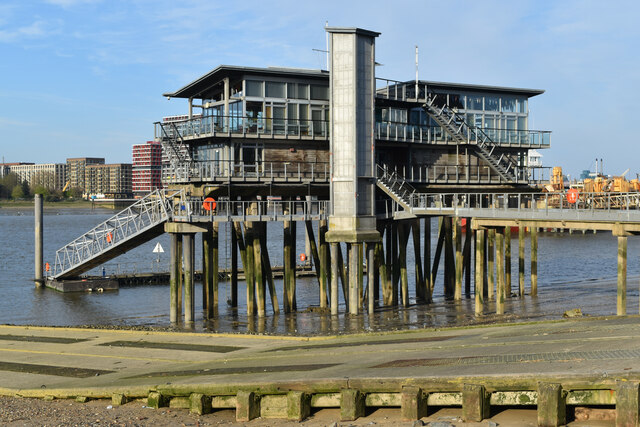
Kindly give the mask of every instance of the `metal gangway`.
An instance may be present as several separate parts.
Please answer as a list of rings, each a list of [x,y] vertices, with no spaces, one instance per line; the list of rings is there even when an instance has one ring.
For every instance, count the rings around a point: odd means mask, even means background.
[[[183,190],[155,190],[145,197],[118,213],[58,250],[57,249],[52,278],[57,280],[77,276],[164,233],[164,223],[172,217],[174,199],[182,198]]]

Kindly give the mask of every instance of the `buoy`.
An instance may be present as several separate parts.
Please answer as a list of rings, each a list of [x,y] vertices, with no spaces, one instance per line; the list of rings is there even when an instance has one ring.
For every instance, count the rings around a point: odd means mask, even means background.
[[[570,189],[567,191],[567,195],[566,195],[568,203],[569,203],[573,204],[577,202],[579,194],[579,191],[576,189]]]
[[[108,243],[111,243],[112,241],[112,233],[110,232],[108,232],[106,236],[106,239]]]
[[[45,269],[48,273],[50,270],[50,265],[47,261],[45,264]]]
[[[217,204],[214,198],[210,197],[208,197],[204,199],[203,204],[203,208],[207,211],[215,210],[217,205]]]
[[[299,258],[301,262],[305,262],[307,257],[305,253],[301,253],[299,257]]]

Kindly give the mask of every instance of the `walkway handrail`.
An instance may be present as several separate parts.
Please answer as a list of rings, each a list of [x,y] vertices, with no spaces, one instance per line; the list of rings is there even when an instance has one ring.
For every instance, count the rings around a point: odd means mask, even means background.
[[[74,240],[56,251],[56,257],[52,276],[56,278],[66,274],[73,269],[106,252],[137,235],[169,219],[173,208],[173,198],[182,196],[183,190],[176,191],[172,190],[156,190]]]

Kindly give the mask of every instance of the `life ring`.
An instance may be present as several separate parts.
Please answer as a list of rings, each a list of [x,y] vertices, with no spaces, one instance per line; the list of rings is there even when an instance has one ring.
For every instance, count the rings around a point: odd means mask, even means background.
[[[203,208],[207,211],[211,211],[216,209],[217,204],[214,198],[210,197],[208,197],[204,199],[203,204]]]
[[[579,192],[577,189],[573,188],[568,190],[566,195],[568,203],[573,204],[575,204],[577,202],[579,194]]]
[[[108,243],[111,243],[113,237],[111,232],[108,232],[106,236],[106,239]]]
[[[301,262],[305,262],[307,258],[305,253],[301,253],[299,257],[299,258]]]

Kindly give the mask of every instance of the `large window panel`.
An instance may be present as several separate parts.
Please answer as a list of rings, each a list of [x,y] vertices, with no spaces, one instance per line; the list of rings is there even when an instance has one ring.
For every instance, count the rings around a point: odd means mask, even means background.
[[[493,96],[485,96],[485,108],[483,108],[487,111],[499,111],[499,97]]]
[[[328,86],[320,85],[311,85],[310,87],[310,91],[311,99],[314,100],[329,100],[329,88]]]
[[[467,110],[483,110],[483,96],[469,95],[467,98]]]
[[[285,98],[285,83],[277,82],[266,82],[265,91],[266,97],[277,98]]]
[[[247,80],[246,81],[245,83],[247,96],[250,96],[263,97],[263,81]]]
[[[516,112],[516,99],[512,97],[503,97],[502,100],[502,112]]]

